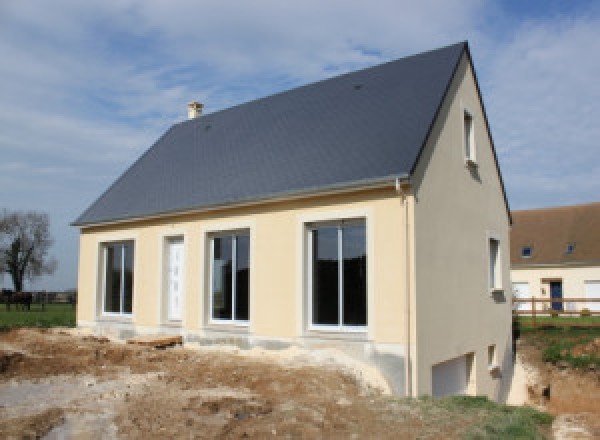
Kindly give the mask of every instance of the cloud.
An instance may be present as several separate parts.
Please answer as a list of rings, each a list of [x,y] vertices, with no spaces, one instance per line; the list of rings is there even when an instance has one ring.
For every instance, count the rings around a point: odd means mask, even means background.
[[[294,2],[277,0],[233,1],[91,0],[17,1],[0,1],[0,139],[0,205],[12,209],[41,209],[50,213],[61,263],[55,276],[39,285],[73,287],[76,277],[77,232],[67,225],[172,124],[185,119],[187,101],[204,101],[207,113],[351,70],[467,39],[471,45],[512,206],[518,207],[575,202],[593,197],[599,193],[595,152],[599,135],[593,115],[598,113],[598,89],[594,73],[600,69],[593,55],[599,52],[598,9],[581,9],[575,14],[537,16],[529,10],[526,23],[504,3],[476,0],[440,2],[436,0],[416,2],[388,0],[373,2],[343,0]]]
[[[600,53],[600,15],[587,15],[576,17],[564,17],[555,21],[530,21],[521,25],[514,33],[514,38],[487,60],[486,77],[483,88],[488,91],[488,111],[497,148],[500,156],[511,203],[518,207],[565,204],[596,200],[600,191],[600,181],[597,177],[600,130],[597,115],[600,110],[600,89],[596,78],[600,70],[600,59],[593,54]]]

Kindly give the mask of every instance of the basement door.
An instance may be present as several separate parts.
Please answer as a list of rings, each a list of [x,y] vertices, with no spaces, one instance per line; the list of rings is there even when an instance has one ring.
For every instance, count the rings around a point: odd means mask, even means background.
[[[168,320],[179,321],[182,319],[183,300],[183,268],[184,263],[183,240],[177,239],[168,242],[168,283],[167,281],[168,296],[167,300],[168,304]]]

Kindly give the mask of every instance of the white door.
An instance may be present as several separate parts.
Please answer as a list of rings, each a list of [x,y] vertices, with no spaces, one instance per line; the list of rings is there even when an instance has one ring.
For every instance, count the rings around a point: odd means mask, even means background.
[[[584,283],[585,287],[586,299],[594,298],[600,300],[600,280],[598,281],[585,281]],[[588,302],[586,307],[590,309],[590,311],[600,312],[600,301],[598,302]]]
[[[184,265],[183,240],[178,240],[169,242],[168,247],[168,282],[167,286],[168,292],[168,320],[182,320],[183,292],[183,269]]]
[[[433,397],[441,397],[451,395],[463,395],[467,393],[468,381],[468,363],[467,356],[460,356],[460,357],[434,365],[432,368],[432,393]]]
[[[512,285],[514,294],[516,298],[523,299],[530,298],[529,283],[525,282],[513,282]],[[519,302],[514,304],[514,310],[527,310],[531,309],[531,303],[523,302]]]

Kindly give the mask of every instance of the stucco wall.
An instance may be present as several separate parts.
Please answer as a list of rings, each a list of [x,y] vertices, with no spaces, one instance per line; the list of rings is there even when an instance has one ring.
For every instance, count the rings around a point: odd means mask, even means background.
[[[124,335],[161,332],[182,333],[189,339],[233,343],[244,346],[256,344],[279,347],[294,344],[316,347],[334,346],[380,366],[391,380],[396,391],[403,393],[405,328],[402,324],[404,314],[405,234],[402,202],[391,181],[389,187],[292,201],[275,203],[117,225],[82,229],[80,241],[78,324],[106,331],[117,331]],[[306,223],[347,218],[365,218],[367,230],[368,326],[367,333],[353,335],[308,331],[306,320]],[[246,328],[210,323],[208,311],[209,285],[209,255],[208,248],[210,233],[242,228],[250,230],[250,322]],[[116,240],[133,240],[135,244],[134,273],[134,310],[131,319],[103,316],[100,299],[102,294],[101,253],[102,243]],[[165,241],[172,236],[182,236],[184,240],[185,266],[185,310],[181,324],[166,322],[163,298],[165,294],[163,262]]]
[[[414,289],[416,368],[413,384],[417,394],[431,394],[432,365],[461,356],[473,354],[473,371],[470,377],[469,392],[502,399],[512,369],[509,254],[509,221],[487,131],[472,72],[465,55],[462,61],[414,177],[415,240],[415,272]],[[500,241],[501,275],[504,294],[491,294],[489,287],[489,254],[488,245],[490,236]],[[463,113],[465,109],[473,116],[476,148],[476,167],[468,165],[465,160],[463,133]],[[495,344],[497,361],[502,367],[502,379],[493,378],[488,371],[488,348]]]
[[[562,281],[563,298],[587,298],[584,283],[587,281],[600,281],[600,266],[573,266],[569,267],[550,267],[528,268],[511,268],[511,281],[514,283],[529,283],[529,295],[538,298],[550,299],[550,294],[549,281]],[[577,311],[587,306],[586,304],[578,303],[573,305]],[[565,305],[565,309],[570,308],[570,305]],[[530,309],[530,306],[524,306],[525,308]],[[595,303],[597,308],[600,304]]]

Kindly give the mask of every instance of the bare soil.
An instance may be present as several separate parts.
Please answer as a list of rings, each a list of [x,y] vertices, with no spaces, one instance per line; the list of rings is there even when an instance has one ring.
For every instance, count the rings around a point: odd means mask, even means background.
[[[479,423],[481,415],[453,412],[442,407],[386,395],[362,375],[340,367],[319,367],[287,359],[277,362],[269,357],[248,356],[212,349],[190,349],[178,347],[160,350],[117,343],[68,331],[19,329],[0,333],[0,437],[9,439],[34,438],[60,439],[69,438],[216,438],[397,439],[408,438],[437,439],[461,438],[468,428]],[[555,414],[577,414],[563,423],[585,424],[592,434],[598,413],[598,374],[565,375],[542,364],[544,375],[552,384],[552,394],[545,407]]]
[[[523,362],[535,372],[534,377],[528,387],[528,403],[548,412],[556,417],[553,427],[555,438],[600,439],[600,366],[593,365],[588,368],[574,368],[565,363],[560,362],[556,364],[543,362],[540,348],[535,345],[527,345],[525,340],[520,340],[517,351]],[[571,350],[572,356],[585,356],[595,353],[597,356],[600,345],[600,338],[589,343],[576,346]]]

